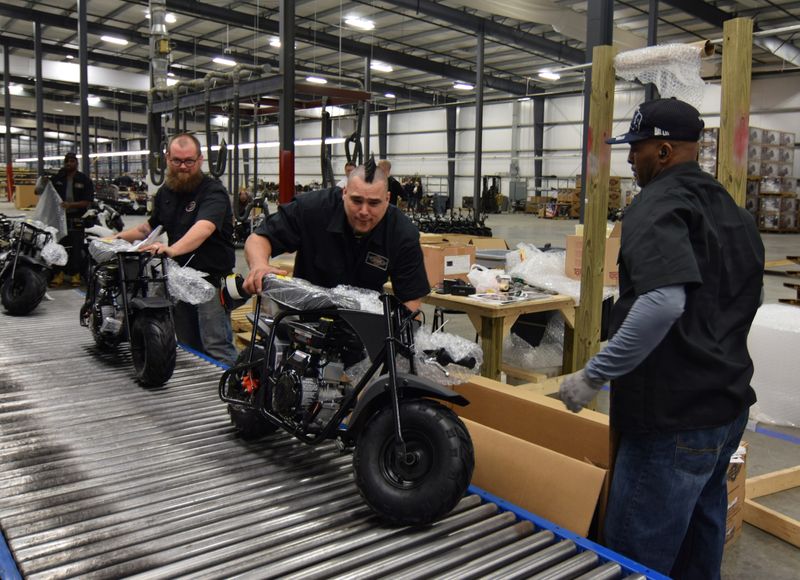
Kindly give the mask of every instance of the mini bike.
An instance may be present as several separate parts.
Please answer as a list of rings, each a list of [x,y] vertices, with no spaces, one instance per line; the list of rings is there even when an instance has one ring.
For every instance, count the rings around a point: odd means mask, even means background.
[[[322,288],[320,292],[307,293],[308,282],[269,275],[264,280],[265,295],[280,307],[274,318],[262,317],[262,296],[257,297],[250,347],[241,353],[238,363],[224,372],[219,384],[220,398],[227,403],[232,423],[243,438],[255,438],[282,428],[310,446],[334,439],[342,449],[353,448],[353,466],[357,487],[368,505],[388,522],[399,525],[421,525],[436,520],[450,511],[463,496],[471,480],[475,457],[469,432],[455,413],[439,401],[463,406],[469,403],[462,395],[416,374],[413,329],[415,315],[388,293],[381,296],[382,313],[364,311],[331,298]],[[359,380],[351,379],[344,370],[363,358],[365,352],[371,366]],[[396,356],[407,358],[410,372],[398,372]],[[439,354],[438,363],[454,362]]]
[[[0,295],[3,307],[10,315],[26,315],[37,307],[45,295],[51,270],[41,256],[41,251],[52,239],[51,233],[23,220],[13,220],[0,215],[0,231],[4,232],[0,253]]]

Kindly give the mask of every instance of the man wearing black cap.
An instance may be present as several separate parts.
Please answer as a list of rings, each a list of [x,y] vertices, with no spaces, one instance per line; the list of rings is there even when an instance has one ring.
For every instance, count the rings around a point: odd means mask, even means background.
[[[568,408],[576,413],[592,400],[601,386],[611,380],[610,422],[619,439],[605,523],[605,542],[609,547],[673,578],[715,579],[720,576],[727,507],[726,474],[731,456],[739,444],[755,394],[749,383],[754,370],[746,344],[749,328],[761,301],[765,251],[752,216],[737,205],[721,184],[698,167],[698,141],[704,124],[695,108],[676,99],[659,99],[639,105],[627,133],[607,143],[630,143],[629,162],[641,191],[624,213],[619,261],[619,301],[613,306],[610,343],[580,371],[565,377],[559,393]]]
[[[70,281],[73,286],[80,286],[81,274],[85,271],[86,259],[84,248],[84,229],[81,217],[91,204],[94,198],[94,184],[88,176],[77,170],[78,162],[75,153],[69,151],[65,156],[63,166],[51,180],[52,185],[62,200],[62,206],[66,212],[68,232],[66,245],[68,249],[68,261],[63,272],[58,272],[51,282],[54,287],[63,284],[64,273],[70,277]]]

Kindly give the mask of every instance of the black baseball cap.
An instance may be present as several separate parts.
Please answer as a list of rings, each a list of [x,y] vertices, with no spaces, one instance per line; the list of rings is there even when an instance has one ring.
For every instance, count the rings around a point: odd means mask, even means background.
[[[671,98],[647,101],[640,104],[635,112],[628,133],[606,140],[607,144],[631,143],[653,138],[659,138],[677,141],[699,141],[704,124],[697,109],[686,102]]]
[[[77,160],[77,157],[75,153],[73,152],[68,152],[65,154],[64,161],[65,162],[70,159],[74,159]]]

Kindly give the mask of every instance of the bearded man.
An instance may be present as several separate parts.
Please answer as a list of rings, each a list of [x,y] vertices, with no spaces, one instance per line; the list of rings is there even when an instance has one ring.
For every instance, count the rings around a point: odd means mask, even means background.
[[[147,221],[136,227],[120,233],[117,237],[131,242],[143,239],[160,224],[167,234],[168,243],[156,242],[140,250],[169,255],[181,265],[188,265],[207,274],[206,279],[218,288],[234,268],[233,219],[230,197],[225,187],[217,180],[201,172],[203,157],[199,141],[191,134],[177,134],[170,139],[167,151],[167,171],[165,182],[156,193],[152,214]],[[229,314],[216,296],[209,301],[195,306],[180,302],[175,306],[174,319],[178,341],[224,364],[234,364],[236,357]]]

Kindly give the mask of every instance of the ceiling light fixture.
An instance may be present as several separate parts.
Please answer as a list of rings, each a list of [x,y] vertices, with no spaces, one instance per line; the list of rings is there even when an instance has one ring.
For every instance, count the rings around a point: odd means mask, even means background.
[[[327,80],[323,78],[315,76],[308,76],[307,78],[306,76],[306,81],[316,84],[327,84]]]
[[[393,93],[385,93],[384,96],[385,98],[392,99],[396,98],[396,95]]]
[[[110,43],[122,46],[128,45],[128,41],[122,38],[117,37],[108,35],[101,36],[101,40]]]
[[[269,45],[276,48],[280,48],[281,46],[281,42],[279,37],[274,36],[270,38]]]
[[[90,95],[87,99],[87,103],[91,106],[98,106],[101,102],[101,98],[97,96],[94,96]]]
[[[471,84],[462,82],[454,82],[453,87],[458,90],[473,90],[474,88],[475,87]]]
[[[538,74],[539,77],[546,80],[555,81],[560,80],[561,75],[548,69],[542,69]]]
[[[228,66],[234,66],[238,63],[236,61],[226,57],[221,57],[219,56],[212,59],[213,62],[221,65]]]
[[[173,13],[167,13],[165,16],[165,22],[169,24],[173,24],[176,23],[177,19],[176,15]],[[145,10],[145,15],[146,19],[151,19],[151,15],[149,10]]]
[[[372,61],[369,67],[373,70],[376,70],[382,72],[389,73],[394,71],[393,67],[386,63],[379,61]]]
[[[73,55],[69,55],[69,54],[64,57],[68,60],[73,60],[75,57]]]
[[[355,16],[345,18],[345,23],[350,26],[363,30],[373,30],[375,26],[374,22],[370,20]]]

